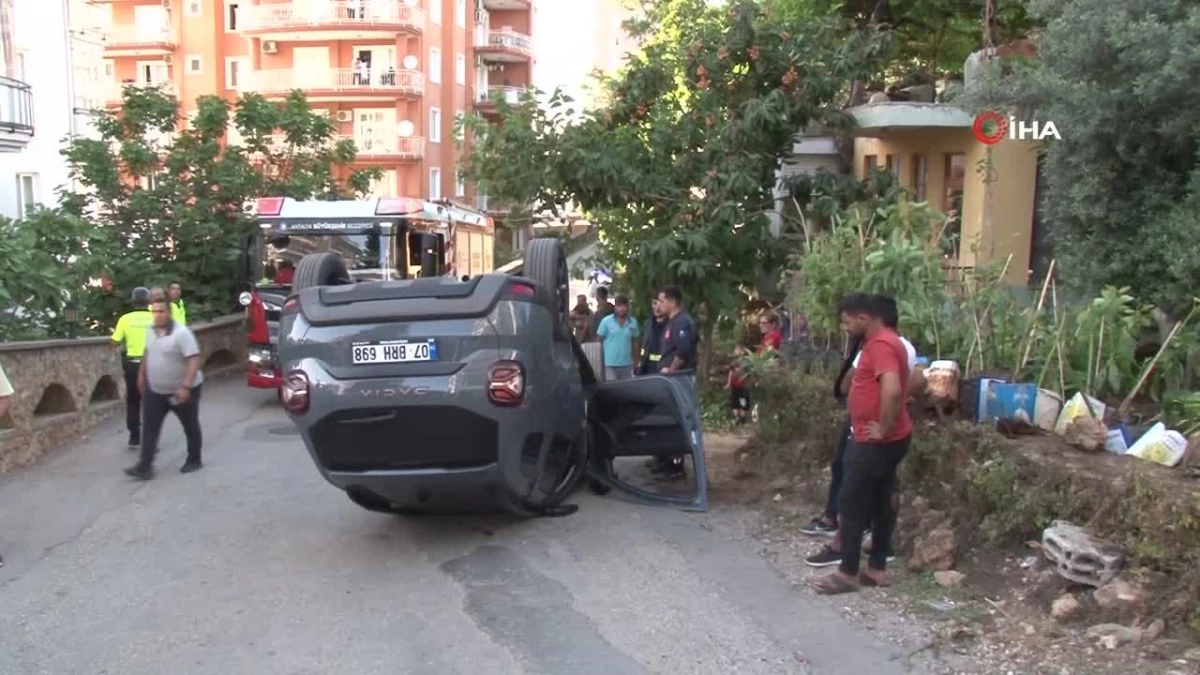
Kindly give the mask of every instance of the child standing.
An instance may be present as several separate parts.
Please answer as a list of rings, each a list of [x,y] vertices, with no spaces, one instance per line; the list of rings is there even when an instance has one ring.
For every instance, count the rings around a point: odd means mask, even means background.
[[[744,376],[744,368],[743,361],[747,353],[743,346],[739,345],[735,350],[735,359],[729,370],[726,387],[730,392],[730,405],[733,411],[736,424],[744,425],[747,421],[751,406]]]

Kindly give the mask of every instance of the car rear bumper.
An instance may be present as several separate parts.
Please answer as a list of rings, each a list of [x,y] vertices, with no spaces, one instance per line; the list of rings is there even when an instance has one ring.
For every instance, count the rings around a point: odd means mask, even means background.
[[[398,508],[434,512],[451,512],[455,513],[492,511],[504,508],[508,502],[506,485],[498,463],[485,466],[460,469],[419,469],[415,470],[350,472],[322,471],[326,479],[334,485],[350,493],[365,491],[369,497],[388,502]]]

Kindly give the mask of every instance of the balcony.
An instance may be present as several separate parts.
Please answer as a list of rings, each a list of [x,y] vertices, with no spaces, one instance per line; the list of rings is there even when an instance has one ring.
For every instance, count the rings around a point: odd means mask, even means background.
[[[316,3],[310,2],[287,2],[240,6],[239,31],[245,35],[280,41],[317,41],[390,38],[401,32],[421,33],[426,16],[419,7],[411,7],[397,0],[368,0],[360,2],[347,2],[343,0]]]
[[[336,142],[349,140],[355,143],[357,150],[357,162],[403,162],[420,161],[424,157],[425,139],[421,137],[371,137],[367,138],[351,135],[335,135],[331,141]],[[270,136],[268,148],[275,152],[285,152],[288,146],[285,135]]]
[[[161,56],[173,54],[179,44],[178,35],[174,30],[166,27],[136,27],[132,25],[111,26],[105,33],[105,57],[136,56]]]
[[[532,57],[533,53],[532,42],[529,36],[510,30],[487,31],[476,30],[475,51],[484,61],[493,62],[513,63],[528,62]]]
[[[531,0],[481,0],[485,10],[494,11],[530,10],[532,5]]]
[[[33,116],[33,102],[31,85],[16,79],[0,76],[0,152],[18,152],[26,147],[34,135]]]
[[[374,100],[379,98],[420,97],[424,92],[425,80],[422,72],[407,70],[372,70],[363,75],[353,69],[345,68],[318,72],[293,69],[255,71],[247,74],[240,83],[239,90],[244,93],[257,92],[269,97],[285,95],[296,89],[305,91],[310,101]]]
[[[503,86],[490,86],[483,90],[478,90],[476,94],[476,108],[485,115],[497,113],[496,106],[496,101],[503,100],[510,106],[518,105],[527,88],[523,87]]]

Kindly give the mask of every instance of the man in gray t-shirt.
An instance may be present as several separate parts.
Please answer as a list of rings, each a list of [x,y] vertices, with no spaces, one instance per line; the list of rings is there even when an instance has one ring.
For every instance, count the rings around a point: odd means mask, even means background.
[[[181,473],[190,473],[202,467],[201,457],[202,435],[199,420],[199,404],[203,379],[200,369],[200,349],[196,338],[188,328],[173,321],[169,304],[164,297],[155,295],[150,307],[153,323],[147,333],[145,351],[140,366],[138,386],[143,396],[141,454],[138,463],[126,470],[126,475],[145,480],[153,477],[153,463],[163,423],[168,412],[173,412],[180,421],[186,436],[187,458],[181,469]]]

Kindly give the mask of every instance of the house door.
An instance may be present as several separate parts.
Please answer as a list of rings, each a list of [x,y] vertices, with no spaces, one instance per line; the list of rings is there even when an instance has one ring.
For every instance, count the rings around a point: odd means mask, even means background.
[[[313,89],[331,86],[330,77],[330,56],[328,47],[295,47],[293,51],[293,79],[295,87]]]
[[[165,84],[169,81],[169,70],[167,65],[161,61],[139,61],[137,64],[137,84],[144,86],[157,86]]]
[[[375,154],[393,152],[397,141],[396,126],[396,111],[392,108],[355,109],[354,136],[355,143],[359,151]]]
[[[370,47],[358,47],[354,49],[356,61],[361,61],[367,64],[369,82],[363,84],[390,84],[383,81],[388,74],[389,69],[393,70],[397,67],[396,46],[372,46]]]

